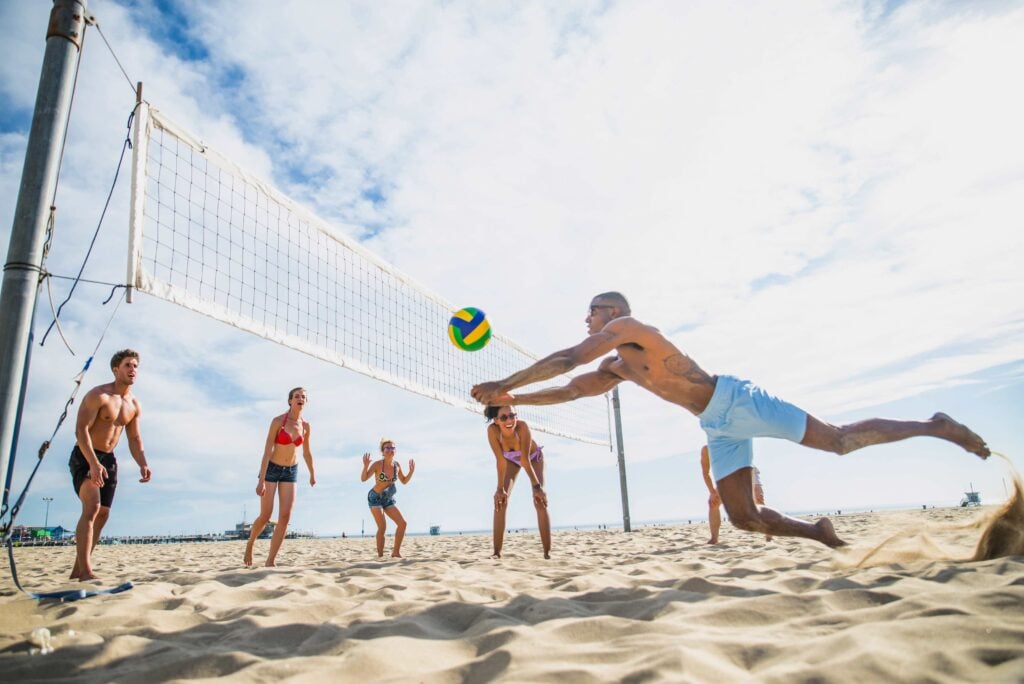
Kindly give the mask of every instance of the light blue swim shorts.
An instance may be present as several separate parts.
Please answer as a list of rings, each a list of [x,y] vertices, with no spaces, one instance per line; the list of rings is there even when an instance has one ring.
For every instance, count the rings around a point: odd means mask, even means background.
[[[753,466],[752,437],[767,437],[784,439],[797,443],[803,439],[806,429],[807,413],[794,405],[776,398],[750,382],[731,376],[718,376],[713,396],[705,409],[698,417],[702,428],[707,435],[711,466],[715,481],[721,480],[741,468]]]

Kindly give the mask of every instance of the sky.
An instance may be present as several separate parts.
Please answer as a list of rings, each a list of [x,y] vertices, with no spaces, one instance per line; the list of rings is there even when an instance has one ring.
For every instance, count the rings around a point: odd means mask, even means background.
[[[80,267],[114,175],[134,97],[129,82],[143,81],[145,99],[210,144],[447,300],[483,308],[495,330],[540,355],[583,340],[587,305],[598,291],[623,291],[639,320],[655,325],[710,373],[738,374],[835,425],[876,416],[920,420],[942,410],[969,425],[1019,468],[1024,467],[1024,274],[1024,94],[1018,82],[1024,52],[1024,5],[1004,2],[520,2],[251,2],[240,15],[234,2],[89,2],[127,77],[94,29],[88,29],[57,198],[57,226],[47,269],[68,277]],[[412,532],[489,529],[496,472],[481,416],[384,385],[141,293],[118,310],[84,384],[109,382],[106,359],[123,346],[140,351],[141,429],[154,479],[138,484],[125,442],[118,446],[121,480],[106,534],[222,532],[257,512],[256,481],[268,422],[285,410],[288,389],[305,386],[318,484],[310,488],[303,467],[291,528],[328,536],[373,527],[359,475],[362,454],[388,435],[417,472],[397,497]],[[921,438],[838,457],[770,439],[754,445],[769,505],[791,512],[955,504],[972,485],[989,504],[1005,498],[1010,467],[998,458],[983,462],[947,443]],[[690,413],[625,384],[620,391],[632,523],[706,518],[706,493],[697,462],[703,435]],[[108,319],[110,286],[81,284],[60,318],[73,356],[56,334],[34,347],[13,490],[19,493]],[[0,65],[0,242],[8,243],[43,53],[49,2],[0,2],[6,56]],[[607,448],[542,435],[553,526],[622,524],[616,455]],[[75,526],[80,509],[66,464],[74,441],[73,410],[40,467],[18,523]],[[125,281],[129,183],[124,170],[83,277],[112,284]],[[519,483],[511,498],[508,527],[535,526],[528,488]],[[37,340],[53,318],[46,286],[36,305]],[[52,299],[62,301],[71,281],[52,279]]]

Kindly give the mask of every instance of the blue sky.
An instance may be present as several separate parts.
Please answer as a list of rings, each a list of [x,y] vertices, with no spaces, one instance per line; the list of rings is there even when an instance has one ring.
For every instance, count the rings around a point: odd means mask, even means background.
[[[711,372],[743,375],[828,421],[839,423],[877,415],[920,420],[941,409],[968,423],[1021,467],[1024,396],[1023,292],[1024,96],[1018,86],[1024,12],[1017,4],[855,3],[523,3],[502,7],[469,3],[251,3],[242,19],[231,2],[127,3],[95,0],[91,8],[132,80],[142,80],[150,103],[443,297],[484,308],[499,332],[540,353],[582,340],[586,305],[593,293],[618,288],[631,298],[636,316],[661,328]],[[292,386],[307,386],[319,485],[301,487],[292,525],[323,534],[357,531],[367,514],[358,458],[385,433],[399,442],[401,459],[417,458],[416,476],[398,497],[413,530],[488,528],[495,471],[479,416],[391,388],[143,295],[120,311],[85,383],[107,382],[104,359],[123,345],[140,349],[143,432],[154,482],[121,484],[108,532],[119,534],[225,530],[256,509],[255,478],[266,428]],[[979,462],[946,444],[920,439],[837,458],[768,439],[755,447],[770,501],[787,511],[956,502],[971,482],[989,503],[1003,496],[1004,465]],[[89,31],[59,194],[58,232],[48,266],[56,274],[76,273],[108,190],[134,96],[97,33]],[[694,419],[634,387],[622,387],[625,436],[633,520],[702,518],[706,497],[695,459],[702,437]],[[0,81],[0,239],[7,244],[44,44],[48,3],[2,3],[0,17],[8,30]],[[14,489],[23,483],[107,317],[107,287],[81,285],[62,322],[77,357],[53,337],[35,353]],[[554,525],[613,523],[621,517],[615,457],[605,449],[545,436]],[[51,495],[50,520],[73,527],[78,511],[66,467],[74,430],[66,424],[48,455],[19,521],[40,524]],[[123,176],[85,277],[112,283],[125,278],[128,194]],[[533,509],[524,488],[513,495],[509,526],[532,526]],[[36,330],[50,323],[44,295]],[[55,299],[69,286],[55,281]]]

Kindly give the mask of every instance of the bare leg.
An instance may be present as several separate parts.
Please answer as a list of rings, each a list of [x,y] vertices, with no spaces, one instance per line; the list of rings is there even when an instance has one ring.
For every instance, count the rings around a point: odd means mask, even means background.
[[[754,497],[755,503],[763,507],[765,503],[764,495],[763,486],[759,484],[754,484]],[[767,542],[768,541],[772,541],[772,537],[770,534],[766,534],[765,538]]]
[[[546,506],[538,505],[535,501],[535,506],[537,514],[538,526],[541,538],[544,558],[550,560],[551,538],[550,523],[548,511]],[[533,467],[538,479],[539,483],[543,486],[545,482],[544,477],[544,459],[542,455],[533,463]]]
[[[501,554],[506,521],[506,512],[511,495],[511,491],[520,468],[517,464],[510,462],[507,465],[505,475],[502,486],[506,493],[506,501],[500,508],[496,506],[494,511],[493,524],[493,545],[494,551],[491,558],[501,558]]]
[[[372,507],[370,510],[377,525],[376,544],[377,554],[378,558],[382,558],[384,553],[385,536],[386,528],[386,521],[381,507]]]
[[[831,521],[827,518],[822,518],[813,524],[787,516],[767,507],[757,505],[754,500],[753,491],[752,468],[744,467],[716,482],[718,491],[731,522],[740,529],[779,536],[791,536],[812,539],[833,548],[846,545],[835,533]]]
[[[808,414],[806,432],[801,444],[813,448],[840,454],[845,454],[867,446],[898,441],[917,436],[931,436],[951,442],[984,459],[990,455],[990,451],[982,438],[944,413],[936,413],[928,421],[904,421],[884,419],[871,419],[838,427],[827,424]]]
[[[395,539],[393,547],[392,557],[401,558],[400,547],[403,540],[407,524],[397,506],[391,506],[384,509],[384,513],[396,523],[396,528]]]
[[[246,548],[244,558],[244,565],[248,567],[253,565],[253,556],[254,544],[273,514],[274,501],[278,483],[274,482],[269,482],[265,484],[265,489],[260,501],[261,510],[257,518],[253,521],[249,538]]]
[[[95,522],[101,510],[100,499],[100,490],[91,481],[85,480],[79,488],[79,497],[82,504],[82,512],[76,528],[75,540],[76,544],[76,560],[69,578],[84,581],[96,578],[91,565],[91,555],[99,535],[94,533],[95,529]]]
[[[291,482],[279,482],[278,489],[280,506],[278,516],[278,520],[270,544],[266,567],[276,567],[276,556],[284,540],[294,503],[296,492],[296,484]]]
[[[719,540],[719,534],[721,523],[720,505],[709,505],[708,515],[710,531],[710,538],[707,544],[717,544]]]

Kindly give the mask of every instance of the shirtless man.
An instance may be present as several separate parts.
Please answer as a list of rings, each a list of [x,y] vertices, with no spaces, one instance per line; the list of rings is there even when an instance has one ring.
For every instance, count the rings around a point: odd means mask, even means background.
[[[923,422],[871,419],[839,427],[825,423],[793,405],[775,398],[746,380],[708,374],[653,327],[631,317],[628,301],[617,291],[594,296],[585,320],[590,336],[577,345],[552,354],[502,380],[482,383],[472,387],[472,396],[485,405],[552,404],[605,393],[622,381],[631,381],[697,416],[708,438],[711,464],[721,500],[732,523],[741,529],[779,536],[794,536],[812,539],[832,547],[844,545],[827,517],[812,523],[792,518],[754,502],[752,437],[774,437],[842,455],[870,445],[892,442],[918,436],[930,436],[949,441],[984,459],[991,454],[983,439],[942,412]],[[618,355],[603,359],[597,370],[573,378],[567,385],[524,394],[510,394],[513,389],[557,376],[614,351]]]
[[[141,405],[131,390],[136,378],[139,361],[139,354],[129,348],[115,353],[110,362],[115,381],[92,388],[86,395],[78,411],[76,429],[76,443],[69,462],[74,488],[82,503],[82,513],[76,529],[76,559],[70,578],[83,581],[97,578],[91,565],[91,555],[99,541],[101,532],[108,519],[117,483],[117,462],[113,452],[123,429],[127,434],[130,453],[140,468],[141,482],[148,482],[152,476],[145,457],[140,431]]]

